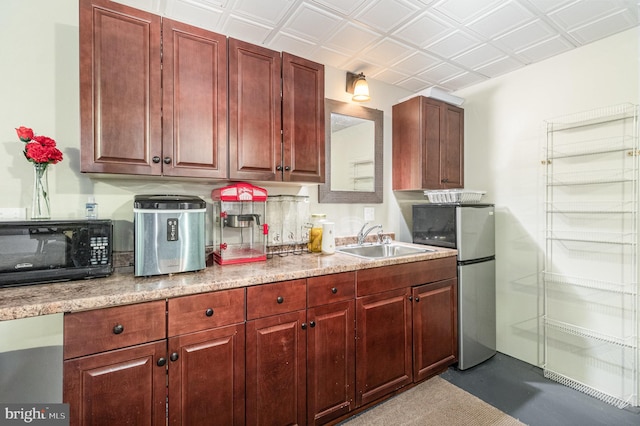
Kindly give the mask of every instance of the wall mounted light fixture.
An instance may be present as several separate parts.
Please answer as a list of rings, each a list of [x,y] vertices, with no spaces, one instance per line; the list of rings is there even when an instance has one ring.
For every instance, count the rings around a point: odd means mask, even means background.
[[[358,102],[365,102],[370,100],[369,89],[368,84],[363,73],[357,74],[346,72],[346,92],[353,94],[352,100]]]

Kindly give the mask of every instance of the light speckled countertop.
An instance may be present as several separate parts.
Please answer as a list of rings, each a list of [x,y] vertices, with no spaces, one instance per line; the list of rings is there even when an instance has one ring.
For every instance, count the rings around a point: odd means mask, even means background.
[[[72,312],[169,298],[179,296],[267,283],[357,270],[390,265],[447,257],[456,255],[457,251],[440,247],[417,246],[423,248],[430,248],[436,251],[414,255],[380,260],[369,260],[339,253],[331,255],[314,254],[288,255],[284,257],[275,256],[265,261],[233,265],[213,265],[202,271],[149,277],[134,277],[132,267],[121,269],[109,277],[58,283],[24,286],[0,289],[0,321],[64,312]]]

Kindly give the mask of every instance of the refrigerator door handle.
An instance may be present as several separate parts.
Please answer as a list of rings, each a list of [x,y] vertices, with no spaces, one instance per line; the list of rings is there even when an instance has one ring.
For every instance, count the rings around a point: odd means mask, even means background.
[[[481,258],[476,259],[472,259],[463,261],[458,261],[458,263],[457,264],[462,266],[465,265],[470,265],[478,263],[480,263],[488,261],[495,260],[495,256],[490,256]]]

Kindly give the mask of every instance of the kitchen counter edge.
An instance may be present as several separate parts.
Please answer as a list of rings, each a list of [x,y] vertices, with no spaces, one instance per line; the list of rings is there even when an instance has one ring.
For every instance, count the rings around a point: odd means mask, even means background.
[[[117,306],[222,290],[318,276],[398,264],[456,256],[457,250],[427,246],[415,246],[422,248],[431,248],[432,252],[394,258],[370,260],[339,253],[331,255],[314,254],[288,255],[284,257],[276,256],[263,262],[259,262],[220,266],[216,264],[201,271],[146,277],[134,277],[132,268],[123,268],[108,277],[66,282],[5,288],[0,289],[0,321],[32,317],[58,313],[73,312]]]

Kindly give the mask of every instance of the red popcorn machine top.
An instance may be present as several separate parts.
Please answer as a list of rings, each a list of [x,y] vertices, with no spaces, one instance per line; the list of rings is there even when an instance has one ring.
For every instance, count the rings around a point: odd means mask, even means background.
[[[214,189],[211,194],[213,202],[213,232],[214,260],[220,265],[260,261],[266,260],[266,237],[268,233],[268,226],[265,222],[267,194],[265,189],[246,183],[238,183],[225,187]]]

